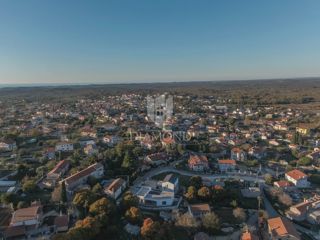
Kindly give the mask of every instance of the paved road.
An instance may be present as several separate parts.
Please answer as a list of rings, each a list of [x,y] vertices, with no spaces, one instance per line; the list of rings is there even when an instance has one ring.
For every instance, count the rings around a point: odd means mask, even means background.
[[[262,186],[262,191],[261,189],[262,194],[262,198],[264,203],[265,209],[267,211],[269,218],[272,218],[280,216],[278,212],[274,209],[272,205],[266,196],[264,192],[264,188],[265,189],[269,187],[264,184]]]
[[[233,178],[237,179],[240,178],[247,181],[256,181],[261,183],[265,182],[262,177],[257,177],[256,175],[244,174],[236,172],[232,173],[224,174],[209,174],[201,173],[190,171],[177,169],[171,166],[166,166],[168,167],[160,167],[152,170],[148,172],[143,176],[139,178],[139,181],[141,181],[149,179],[157,175],[168,172],[171,172],[186,176],[200,176],[205,179],[213,180],[223,178]]]

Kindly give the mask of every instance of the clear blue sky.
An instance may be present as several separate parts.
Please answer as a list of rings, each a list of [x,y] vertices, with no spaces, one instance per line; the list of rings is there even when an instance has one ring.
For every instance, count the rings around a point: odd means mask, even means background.
[[[218,0],[116,0],[112,1],[52,0],[0,0],[0,84],[31,83],[102,83],[181,81],[299,77],[320,76],[320,0]]]

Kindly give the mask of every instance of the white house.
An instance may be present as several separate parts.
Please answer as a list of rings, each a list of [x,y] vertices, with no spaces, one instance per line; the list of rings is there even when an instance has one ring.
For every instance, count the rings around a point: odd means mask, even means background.
[[[207,157],[203,155],[195,155],[191,154],[189,158],[188,163],[189,168],[194,171],[203,171],[209,169],[209,165]]]
[[[139,199],[140,204],[145,205],[143,206],[157,207],[161,207],[172,206],[174,202],[174,192],[170,191],[163,191],[155,189],[150,188],[152,187],[146,186],[144,186],[140,188],[136,194],[136,195]]]
[[[103,138],[103,142],[107,144],[109,146],[113,146],[121,142],[122,140],[122,138],[118,136],[112,136],[108,135]]]
[[[116,178],[110,185],[108,185],[104,188],[104,192],[109,196],[115,199],[117,199],[122,193],[125,190],[127,183],[124,179],[120,178]]]
[[[220,170],[222,172],[227,171],[231,171],[235,170],[236,164],[235,160],[229,159],[225,159],[227,160],[218,160],[219,171]]]
[[[242,150],[239,148],[233,148],[231,151],[231,159],[237,161],[245,161],[246,159],[246,153]]]
[[[58,143],[55,148],[55,149],[58,153],[59,151],[62,152],[70,152],[74,150],[74,148],[73,143],[65,142],[60,142],[62,143]]]
[[[179,178],[176,176],[172,174],[168,174],[161,183],[162,190],[167,191],[171,191],[176,193],[178,191],[179,187]]]
[[[211,210],[209,204],[193,204],[188,206],[188,211],[190,215],[196,218],[199,218],[206,214],[211,212]]]
[[[290,171],[285,174],[285,179],[294,184],[296,187],[301,188],[309,187],[310,185],[310,184],[307,179],[307,175],[300,171],[296,169],[291,171]]]

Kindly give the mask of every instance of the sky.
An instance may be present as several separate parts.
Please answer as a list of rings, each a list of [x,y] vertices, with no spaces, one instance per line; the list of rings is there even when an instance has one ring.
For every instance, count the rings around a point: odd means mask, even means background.
[[[320,0],[312,0],[169,0],[60,0],[0,0],[0,84],[52,84],[114,83],[193,81],[281,78],[312,77],[320,76]]]

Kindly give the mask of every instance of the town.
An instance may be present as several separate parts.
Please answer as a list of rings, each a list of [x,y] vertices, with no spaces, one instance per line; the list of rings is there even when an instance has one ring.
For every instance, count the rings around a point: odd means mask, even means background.
[[[217,92],[208,94],[165,89],[128,90],[120,88],[115,92],[101,93],[98,88],[92,88],[89,94],[74,93],[69,96],[55,95],[54,90],[63,93],[64,89],[54,88],[48,90],[47,96],[32,95],[33,90],[26,89],[12,97],[4,94],[0,100],[0,239],[86,239],[191,239],[198,240],[221,239],[263,240],[270,239],[320,239],[320,110],[313,106],[314,99],[304,96],[299,103],[280,100],[276,103],[259,102],[249,102],[254,98],[247,95],[238,98]]]

